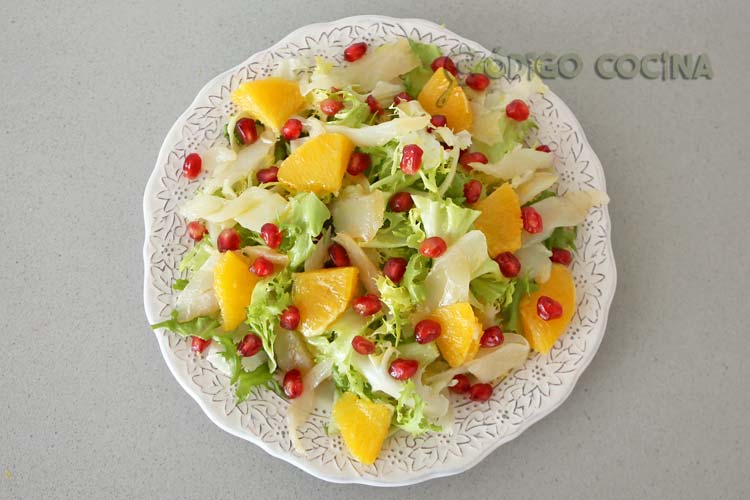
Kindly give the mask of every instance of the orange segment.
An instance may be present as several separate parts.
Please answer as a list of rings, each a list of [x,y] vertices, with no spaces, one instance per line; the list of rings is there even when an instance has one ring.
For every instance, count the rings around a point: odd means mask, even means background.
[[[305,272],[295,274],[292,289],[292,302],[299,308],[301,320],[298,330],[306,336],[317,335],[321,333],[345,312],[358,289],[358,269],[354,267],[342,267]]]
[[[308,191],[316,194],[335,193],[341,189],[342,181],[355,145],[347,136],[337,133],[325,133],[307,141],[282,162],[278,172],[278,179],[292,191]]]
[[[563,334],[575,313],[576,303],[576,291],[573,279],[567,267],[560,264],[553,264],[550,279],[539,287],[537,291],[523,298],[519,306],[524,335],[529,342],[533,350],[545,354],[549,352],[559,337]],[[540,318],[537,313],[537,302],[540,296],[547,296],[562,304],[563,312],[562,317],[546,321]]]
[[[441,354],[451,367],[455,368],[474,358],[478,350],[482,331],[481,325],[475,316],[470,303],[458,303],[439,308],[432,312],[431,318],[441,324],[441,334],[436,341]]]
[[[425,85],[419,95],[418,100],[424,109],[432,115],[439,114],[446,116],[448,126],[456,132],[469,129],[473,121],[473,116],[470,104],[462,88],[454,76],[442,68],[439,68]]]
[[[521,208],[518,196],[509,183],[505,183],[486,198],[477,203],[474,208],[482,212],[474,223],[475,227],[484,233],[487,241],[489,254],[493,258],[497,255],[504,252],[514,252],[520,248],[522,243],[521,238],[523,224],[521,216]]]
[[[250,261],[238,252],[228,251],[222,254],[214,270],[214,290],[221,312],[223,330],[228,331],[235,330],[246,318],[246,309],[250,303],[253,290],[259,278],[249,270]]]
[[[333,408],[332,415],[341,432],[344,441],[350,453],[363,464],[372,465],[376,460],[389,431],[393,410],[391,406],[386,404],[373,402],[360,398],[353,393],[347,392],[338,399]]]
[[[289,117],[303,109],[305,105],[305,101],[300,92],[297,82],[274,77],[246,82],[231,93],[232,100],[238,107],[278,133]]]

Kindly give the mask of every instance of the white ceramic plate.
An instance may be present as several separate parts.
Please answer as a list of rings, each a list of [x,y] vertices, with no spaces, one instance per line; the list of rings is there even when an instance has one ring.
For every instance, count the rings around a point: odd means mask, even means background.
[[[318,409],[300,431],[306,453],[293,450],[286,423],[287,402],[270,391],[257,391],[245,402],[236,406],[227,378],[204,358],[193,354],[187,341],[170,333],[155,333],[164,358],[176,379],[219,427],[326,481],[391,486],[410,484],[467,470],[503,443],[508,442],[559,406],[569,394],[596,352],[605,331],[609,306],[615,290],[616,272],[610,243],[610,221],[606,207],[592,210],[579,232],[577,254],[572,269],[578,293],[578,310],[568,330],[548,355],[533,355],[525,364],[496,386],[491,401],[479,404],[463,398],[454,400],[456,420],[450,432],[415,437],[400,432],[387,441],[375,465],[365,466],[351,459],[339,437],[328,437],[323,429],[330,416],[327,410]],[[375,46],[402,36],[439,45],[445,54],[490,53],[483,47],[425,20],[362,16],[308,26],[291,33],[274,46],[255,55],[210,81],[169,131],[144,194],[145,237],[144,252],[145,275],[144,304],[150,323],[166,318],[176,296],[170,287],[178,275],[176,268],[183,254],[191,245],[186,234],[186,222],[175,213],[178,205],[189,197],[197,183],[190,184],[181,176],[182,159],[191,151],[203,152],[221,138],[226,117],[235,111],[229,92],[245,81],[267,76],[283,58],[298,55],[322,55],[341,62],[344,47],[357,40]],[[605,191],[604,172],[574,115],[560,99],[551,92],[531,102],[533,116],[540,126],[538,136],[541,142],[551,146],[560,178],[560,190],[594,188]]]

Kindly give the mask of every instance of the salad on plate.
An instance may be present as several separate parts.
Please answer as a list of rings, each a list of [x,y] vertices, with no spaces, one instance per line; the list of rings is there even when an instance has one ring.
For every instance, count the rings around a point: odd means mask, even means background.
[[[463,72],[434,45],[401,39],[375,48],[361,41],[345,48],[341,65],[321,58],[290,57],[268,78],[243,83],[231,93],[238,113],[227,117],[223,138],[207,150],[186,155],[182,175],[197,185],[193,197],[179,208],[194,246],[181,259],[172,316],[154,326],[188,338],[195,355],[204,356],[230,379],[237,402],[245,401],[255,388],[268,388],[289,400],[288,425],[294,447],[304,450],[297,431],[316,407],[329,407],[331,416],[326,432],[340,434],[351,455],[362,463],[373,464],[390,432],[418,434],[451,430],[453,399],[466,398],[481,403],[491,398],[494,385],[526,361],[532,350],[545,355],[552,349],[575,313],[576,293],[569,267],[574,257],[577,229],[592,207],[608,203],[606,194],[592,189],[557,195],[553,152],[533,139],[536,124],[530,113],[530,98],[547,90],[537,76],[513,81],[497,77],[500,69],[481,59]]]

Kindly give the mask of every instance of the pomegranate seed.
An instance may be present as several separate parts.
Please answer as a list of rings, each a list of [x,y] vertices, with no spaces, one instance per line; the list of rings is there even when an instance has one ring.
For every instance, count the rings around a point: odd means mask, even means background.
[[[493,391],[493,387],[489,384],[485,383],[478,383],[470,386],[469,391],[469,398],[473,401],[483,402],[489,400],[491,396]]]
[[[441,237],[435,236],[426,239],[422,242],[419,249],[419,253],[427,257],[432,258],[436,258],[442,255],[447,249],[447,244]]]
[[[358,353],[362,355],[367,355],[372,354],[375,350],[375,344],[362,336],[358,335],[353,338],[351,343],[354,350]]]
[[[253,356],[259,352],[262,348],[263,344],[261,338],[257,335],[253,333],[248,333],[242,340],[238,345],[237,349],[240,354],[245,357],[249,357]]]
[[[296,330],[300,322],[300,312],[298,308],[294,305],[290,305],[281,313],[280,318],[280,326],[287,330]]]
[[[570,251],[566,249],[558,248],[554,248],[550,257],[550,260],[555,263],[561,264],[567,266],[572,262],[572,255]]]
[[[453,393],[463,394],[469,391],[471,384],[469,379],[467,375],[461,374],[456,374],[452,380],[456,382],[448,387]]]
[[[404,145],[400,167],[403,172],[408,175],[412,175],[417,173],[421,166],[422,162],[423,151],[417,144],[410,144],[405,146]]]
[[[476,180],[469,180],[463,187],[464,196],[468,204],[476,203],[479,199],[481,194],[482,189],[482,185],[480,181]]]
[[[240,237],[238,232],[233,228],[229,228],[222,231],[217,238],[217,247],[220,252],[233,251],[238,250],[240,246]]]
[[[348,254],[342,245],[338,243],[333,243],[328,249],[329,255],[335,267],[346,267],[350,266],[350,260]]]
[[[261,256],[256,258],[252,265],[250,269],[253,274],[260,277],[264,277],[269,275],[273,273],[274,269],[273,263],[269,260]]]
[[[441,67],[455,76],[459,73],[454,63],[450,57],[446,56],[440,56],[434,60],[431,64],[431,70],[436,71]]]
[[[360,316],[372,316],[381,310],[382,304],[379,298],[373,294],[367,294],[354,299],[352,307]]]
[[[348,62],[353,62],[358,60],[365,55],[368,48],[367,43],[363,42],[358,42],[351,45],[344,50],[344,59]]]
[[[514,278],[520,273],[521,267],[520,262],[514,254],[510,252],[504,252],[497,255],[494,260],[498,263],[500,270],[504,277],[509,278]]]
[[[240,140],[243,145],[249,145],[255,143],[258,138],[258,134],[255,121],[249,118],[240,118],[235,125],[235,131]]]
[[[488,348],[496,347],[504,343],[504,336],[502,331],[499,326],[493,326],[484,330],[483,334],[480,340],[480,346]]]
[[[397,192],[391,197],[389,201],[389,205],[392,211],[397,213],[402,212],[408,212],[412,208],[414,204],[410,193],[406,192]]]
[[[372,114],[380,114],[384,111],[380,105],[373,95],[368,95],[365,100]]]
[[[546,145],[541,145],[537,147],[536,146],[536,151],[542,151],[540,152],[550,153],[551,151],[551,149]]]
[[[200,155],[196,153],[191,153],[185,158],[183,166],[183,172],[186,178],[190,180],[194,180],[200,175],[202,168],[202,159]]]
[[[398,284],[402,279],[405,273],[406,269],[408,263],[406,259],[398,257],[391,258],[384,264],[383,271],[384,275],[390,279],[394,283]]]
[[[197,242],[202,240],[205,234],[209,233],[208,232],[205,226],[201,222],[197,221],[191,221],[187,226],[187,233],[193,240]]]
[[[344,108],[344,104],[340,101],[328,98],[320,102],[320,108],[323,113],[328,116],[334,116]]]
[[[270,166],[272,167],[265,168],[258,171],[256,175],[259,183],[262,184],[274,182],[278,182],[278,167],[274,166]]]
[[[283,233],[279,229],[277,225],[269,222],[270,223],[266,223],[261,227],[260,234],[262,238],[268,247],[275,249],[279,247],[283,239]]]
[[[543,231],[543,223],[541,215],[532,206],[522,207],[522,212],[523,226],[524,230],[531,234],[539,233]]]
[[[288,119],[282,128],[282,134],[284,138],[288,141],[294,140],[299,138],[302,132],[302,124],[300,120],[293,118]]]
[[[301,373],[297,369],[293,369],[286,372],[283,381],[283,389],[286,396],[290,399],[294,399],[300,396],[303,392],[303,381]]]
[[[528,118],[530,113],[529,109],[527,105],[524,101],[519,99],[516,99],[507,104],[506,109],[506,115],[510,118],[516,121],[524,121]]]
[[[445,127],[447,124],[447,118],[443,115],[438,114],[432,116],[430,122],[434,127]]]
[[[467,76],[466,81],[466,85],[474,90],[479,91],[483,91],[489,86],[490,82],[489,78],[485,75],[480,73],[472,73]]]
[[[191,350],[196,353],[201,354],[208,346],[211,342],[211,340],[205,340],[199,337],[192,336],[191,341]]]
[[[480,152],[469,152],[467,149],[460,154],[459,158],[459,162],[465,170],[472,170],[472,167],[468,164],[473,163],[478,163],[487,164],[489,161],[486,155]]]
[[[561,304],[548,296],[540,296],[537,302],[537,313],[540,318],[546,321],[556,319],[561,317],[563,313],[563,309]]]
[[[419,367],[418,361],[409,359],[397,358],[390,364],[389,371],[390,376],[397,380],[406,380],[414,376]]]
[[[370,167],[371,163],[371,159],[369,154],[361,152],[354,152],[351,156],[348,164],[347,171],[350,175],[358,175],[362,173]]]
[[[436,321],[428,319],[420,321],[415,325],[415,338],[419,344],[425,344],[433,341],[440,337],[442,331],[440,323]]]
[[[394,97],[393,102],[396,106],[402,102],[408,102],[413,100],[413,98],[407,93],[402,91]]]

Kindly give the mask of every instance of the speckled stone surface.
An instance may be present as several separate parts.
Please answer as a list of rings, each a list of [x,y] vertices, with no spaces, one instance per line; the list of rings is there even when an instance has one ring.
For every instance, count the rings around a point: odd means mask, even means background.
[[[520,3],[432,1],[428,10],[396,1],[356,2],[226,2],[219,8],[193,0],[178,2],[4,2],[0,7],[0,152],[4,155],[0,191],[0,344],[0,499],[280,498],[446,498],[738,499],[750,497],[750,395],[750,329],[747,325],[748,227],[750,171],[746,164],[749,107],[745,95],[750,39],[744,21],[750,10],[744,2],[704,2],[689,8],[678,2],[606,4],[589,0],[556,5],[534,1]],[[585,64],[579,78],[547,82],[576,113],[606,170],[619,279],[607,333],[597,356],[565,405],[465,474],[410,487],[389,490],[326,484],[216,428],[168,373],[143,314],[141,248],[143,236],[141,196],[165,133],[206,81],[303,24],[365,13],[428,18],[484,45],[519,52],[578,52]],[[601,80],[592,65],[603,52],[643,54],[666,51],[709,54],[715,78],[695,81]]]

